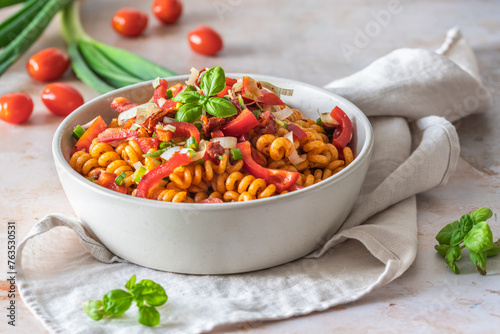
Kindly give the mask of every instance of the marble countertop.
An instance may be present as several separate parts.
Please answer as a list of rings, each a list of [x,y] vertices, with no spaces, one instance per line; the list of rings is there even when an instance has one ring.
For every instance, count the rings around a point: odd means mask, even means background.
[[[115,34],[110,27],[110,18],[118,8],[129,6],[141,8],[150,14],[150,1],[84,0],[82,10],[83,24],[90,35],[103,42],[130,50],[159,63],[178,73],[188,73],[191,67],[201,68],[220,65],[228,72],[242,72],[275,75],[322,86],[335,79],[354,73],[378,58],[397,48],[405,47],[435,49],[439,47],[448,29],[458,25],[477,55],[483,79],[492,91],[495,105],[484,114],[471,116],[456,123],[461,145],[461,156],[457,170],[447,185],[418,195],[418,252],[415,262],[401,277],[358,301],[321,312],[278,322],[245,323],[216,329],[216,333],[327,333],[335,331],[357,333],[466,333],[500,333],[500,256],[488,259],[487,276],[480,276],[468,261],[460,260],[461,275],[454,275],[433,248],[435,234],[446,224],[480,206],[490,207],[496,214],[490,221],[495,238],[500,237],[500,153],[500,50],[500,1],[452,1],[446,0],[424,1],[380,1],[242,0],[184,1],[184,13],[178,24],[169,27],[160,25],[151,14],[148,28],[144,36],[134,39],[126,39]],[[59,29],[59,21],[55,20],[21,60],[0,78],[0,96],[10,92],[23,91],[34,97],[35,111],[28,122],[17,127],[0,121],[0,215],[2,230],[0,234],[0,265],[4,273],[0,282],[0,309],[5,310],[7,303],[6,260],[7,222],[15,222],[18,242],[22,240],[34,224],[45,215],[56,212],[74,216],[57,177],[52,159],[51,142],[54,131],[62,119],[49,113],[38,98],[44,85],[30,79],[24,68],[29,55],[50,46],[65,48]],[[205,57],[193,53],[188,47],[187,32],[201,23],[208,24],[221,33],[225,43],[224,51],[214,57]],[[17,324],[13,332],[2,311],[0,332],[42,333],[46,330],[18,299]],[[62,79],[78,89],[87,101],[99,94],[79,82],[69,70]],[[0,10],[0,20],[4,20],[13,9]]]

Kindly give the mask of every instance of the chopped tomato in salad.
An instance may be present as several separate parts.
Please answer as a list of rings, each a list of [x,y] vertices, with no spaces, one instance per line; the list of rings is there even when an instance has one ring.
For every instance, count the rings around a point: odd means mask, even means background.
[[[259,81],[247,76],[237,79],[227,77],[220,66],[199,71],[194,69],[186,84],[169,85],[168,80],[159,78],[153,81],[154,96],[147,102],[142,104],[117,96],[110,105],[118,113],[108,126],[99,115],[86,130],[75,130],[74,135],[78,140],[71,154],[81,151],[71,162],[79,172],[97,184],[116,191],[138,197],[172,202],[219,203],[265,198],[303,189],[339,172],[353,161],[353,155],[349,146],[353,131],[351,120],[338,105],[331,112],[317,121],[304,117],[299,110],[293,109],[283,101],[282,96],[293,94],[292,90]]]

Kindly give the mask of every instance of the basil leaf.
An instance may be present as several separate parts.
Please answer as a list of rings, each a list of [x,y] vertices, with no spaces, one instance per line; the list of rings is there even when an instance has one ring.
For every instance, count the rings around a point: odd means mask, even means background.
[[[464,234],[464,236],[471,230],[474,225],[474,222],[471,216],[472,215],[466,214],[460,218],[460,226]]]
[[[435,245],[435,248],[438,253],[444,257],[446,256],[446,253],[450,247],[450,245],[442,244],[444,245]]]
[[[237,114],[237,109],[231,102],[221,98],[217,97],[211,97],[204,105],[205,110],[210,114],[216,117],[222,117],[226,118]]]
[[[94,300],[89,300],[88,302],[84,302],[82,306],[85,313],[89,315],[89,317],[96,321],[98,321],[102,319],[104,314],[102,302],[101,300],[97,300],[93,301]]]
[[[121,315],[130,308],[133,300],[133,296],[129,293],[123,290],[119,289],[109,291],[105,296],[104,294],[103,300],[104,314],[110,316],[117,316]]]
[[[152,327],[157,326],[160,322],[160,315],[159,313],[154,307],[150,306],[141,306],[139,307],[138,318],[138,322],[144,325]]]
[[[452,233],[450,241],[450,246],[455,246],[459,245],[463,242],[464,236],[467,234],[460,230],[456,230],[452,232]]]
[[[173,101],[183,103],[194,103],[198,102],[202,95],[195,91],[187,91],[189,92],[184,91],[184,92],[179,93],[174,97],[172,99]]]
[[[471,213],[470,215],[474,222],[474,224],[476,224],[482,221],[485,221],[492,217],[493,213],[489,208],[479,208]]]
[[[461,250],[459,246],[455,246],[449,248],[445,255],[445,260],[449,267],[453,270],[455,274],[459,274],[460,272],[458,268],[455,263],[455,261],[459,260],[461,256]]]
[[[162,286],[150,280],[144,279],[139,282],[139,286],[140,285],[144,287],[141,291],[141,295],[146,303],[152,306],[160,306],[166,303],[168,299],[168,297],[165,292]]]
[[[217,66],[206,71],[203,75],[200,82],[200,87],[207,97],[215,95],[221,92],[225,88],[226,84],[225,77],[225,72],[221,67]]]
[[[453,223],[448,224],[442,229],[440,231],[436,236],[436,240],[441,244],[446,244],[450,245],[451,243],[451,238],[454,231],[460,229],[460,225],[458,221],[451,222]]]
[[[133,275],[126,284],[125,287],[128,291],[132,291],[131,290],[135,284],[136,279],[136,275]]]
[[[477,223],[464,238],[464,245],[470,250],[476,253],[480,253],[489,249],[493,246],[493,238],[491,230],[488,224],[485,221]]]
[[[486,266],[487,258],[485,254],[481,252],[482,253],[477,253],[473,251],[469,251],[469,256],[471,260],[474,264],[477,272],[482,275],[486,275]]]
[[[197,119],[202,113],[202,106],[197,104],[188,103],[183,105],[182,105],[177,112],[175,116],[175,120],[179,122],[187,122],[191,123]]]
[[[494,256],[500,254],[500,239],[495,242],[494,242],[492,247],[487,250],[484,251],[484,254],[488,257]]]

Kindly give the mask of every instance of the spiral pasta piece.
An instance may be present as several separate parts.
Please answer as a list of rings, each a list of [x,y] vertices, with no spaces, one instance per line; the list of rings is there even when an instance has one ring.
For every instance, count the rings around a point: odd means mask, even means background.
[[[269,148],[269,154],[272,160],[277,161],[281,160],[284,156],[288,157],[293,153],[294,149],[294,144],[289,140],[286,138],[280,137],[275,139],[272,143]]]

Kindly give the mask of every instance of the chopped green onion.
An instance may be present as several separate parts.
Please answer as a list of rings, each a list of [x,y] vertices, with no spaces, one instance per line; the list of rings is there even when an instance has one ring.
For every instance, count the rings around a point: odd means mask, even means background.
[[[176,146],[176,145],[173,141],[169,141],[169,142],[162,141],[159,146],[160,149],[165,150],[174,146]]]
[[[155,89],[160,86],[160,77],[157,77],[153,82],[153,88]]]
[[[252,112],[257,119],[259,119],[262,113],[262,111],[258,109],[254,110]]]
[[[167,99],[171,99],[173,96],[173,94],[171,90],[167,90],[166,93]]]
[[[163,130],[168,131],[174,132],[176,131],[176,127],[170,124],[168,124],[164,126],[163,129]]]
[[[316,123],[317,125],[322,126],[323,126],[323,122],[321,118],[319,118],[321,117],[317,118]]]
[[[122,173],[118,175],[115,179],[115,183],[120,186],[121,185],[122,185],[124,180],[127,176],[126,172],[122,172]]]
[[[87,179],[91,181],[95,181],[95,177],[88,177]]]
[[[234,149],[230,149],[230,153],[233,160],[239,160],[243,158],[241,150],[237,148],[232,148]]]
[[[276,122],[279,126],[284,128],[287,129],[288,129],[288,123],[280,120],[276,120]]]
[[[192,136],[186,140],[185,147],[192,149],[198,150],[199,146],[194,136]]]
[[[240,105],[242,109],[246,109],[246,106],[243,100],[243,97],[240,95],[242,94],[238,95],[238,100]]]
[[[79,125],[77,125],[74,130],[73,133],[73,137],[78,140],[82,137],[81,136],[85,133],[85,130]]]
[[[161,149],[145,154],[143,154],[143,157],[148,158],[155,158],[160,156],[168,149]]]
[[[223,160],[223,156],[219,155],[221,156],[218,156],[219,161],[220,160]]]
[[[139,183],[142,178],[148,171],[148,170],[146,167],[142,166],[134,172],[133,177],[134,182]]]
[[[193,158],[196,154],[196,151],[192,149],[189,149],[187,153],[189,157],[189,158]]]
[[[152,137],[157,137],[157,136],[156,132],[153,132]]]
[[[136,130],[141,126],[138,124],[134,123],[130,128],[130,130]]]

